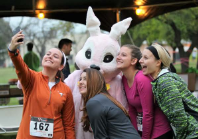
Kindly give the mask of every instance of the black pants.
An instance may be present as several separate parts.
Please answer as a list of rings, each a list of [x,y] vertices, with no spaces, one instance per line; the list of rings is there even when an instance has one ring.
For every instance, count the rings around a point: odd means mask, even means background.
[[[173,139],[173,131],[171,130],[166,133],[154,139]]]

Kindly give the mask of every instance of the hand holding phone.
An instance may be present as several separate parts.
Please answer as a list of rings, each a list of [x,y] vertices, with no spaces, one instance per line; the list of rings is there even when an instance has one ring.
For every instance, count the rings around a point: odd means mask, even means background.
[[[13,30],[13,36],[11,40],[11,42],[8,48],[10,51],[15,51],[19,45],[25,43],[23,41],[24,35],[23,35],[21,30],[20,27],[17,27],[17,28]]]
[[[13,30],[13,36],[16,35],[20,30],[21,32],[21,28],[19,26]],[[23,41],[22,37],[20,40],[19,38],[17,42],[23,42]]]

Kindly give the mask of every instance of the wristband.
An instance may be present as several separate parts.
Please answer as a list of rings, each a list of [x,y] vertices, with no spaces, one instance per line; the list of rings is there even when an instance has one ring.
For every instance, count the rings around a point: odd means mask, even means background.
[[[10,53],[14,53],[15,56],[19,56],[18,55],[17,49],[16,49],[12,51],[9,49],[9,48],[8,46],[8,50]]]

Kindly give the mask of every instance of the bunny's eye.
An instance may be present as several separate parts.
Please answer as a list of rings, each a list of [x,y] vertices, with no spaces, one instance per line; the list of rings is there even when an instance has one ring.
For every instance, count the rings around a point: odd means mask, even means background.
[[[105,56],[103,60],[103,62],[108,63],[110,63],[113,59],[114,58],[112,54],[109,54]]]
[[[85,57],[88,59],[92,58],[91,57],[91,51],[89,50],[88,49],[85,53]]]

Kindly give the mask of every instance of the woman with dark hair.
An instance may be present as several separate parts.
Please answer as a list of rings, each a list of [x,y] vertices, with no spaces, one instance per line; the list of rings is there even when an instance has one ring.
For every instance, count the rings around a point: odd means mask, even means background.
[[[142,139],[167,139],[173,137],[172,131],[170,127],[169,123],[166,117],[155,102],[154,97],[152,91],[152,84],[151,86],[152,78],[149,76],[145,76],[141,70],[141,66],[139,62],[140,59],[142,55],[140,49],[136,46],[128,44],[129,45],[123,45],[121,48],[116,60],[117,62],[117,68],[121,70],[123,74],[122,80],[126,94],[127,100],[128,100],[129,110],[129,114],[131,118],[131,121],[133,125],[138,131],[142,137]]]
[[[29,69],[23,60],[17,48],[20,44],[23,44],[23,42],[18,42],[18,39],[25,38],[21,31],[12,37],[11,43],[8,49],[9,51],[8,53],[16,69],[16,72],[22,86],[24,98],[23,115],[17,136],[17,139],[40,139],[41,137],[45,138],[62,139],[68,138],[69,139],[75,139],[74,122],[74,107],[73,98],[69,87],[64,84],[61,80],[61,71],[65,65],[66,61],[65,55],[57,48],[53,48],[48,51],[43,57],[42,62],[43,69],[40,73]]]
[[[152,87],[153,93],[159,106],[163,112],[167,117],[170,123],[175,127],[176,135],[177,139],[198,139],[198,101],[188,89],[186,83],[176,74],[167,70],[172,67],[170,67],[171,61],[171,57],[165,49],[165,48],[158,44],[153,44],[145,49],[144,49],[142,58],[140,59],[140,63],[143,69],[142,70],[144,75],[148,75],[152,77],[153,78]]]
[[[107,91],[106,84],[104,79],[102,75],[98,70],[94,69],[85,69],[81,75],[80,78],[79,85],[79,89],[83,99],[84,103],[83,111],[84,113],[82,118],[83,126],[84,131],[89,131],[92,129],[94,134],[94,138],[97,139],[140,139],[140,138],[137,132],[132,125],[130,121],[128,113],[122,105],[111,96],[109,94]]]

